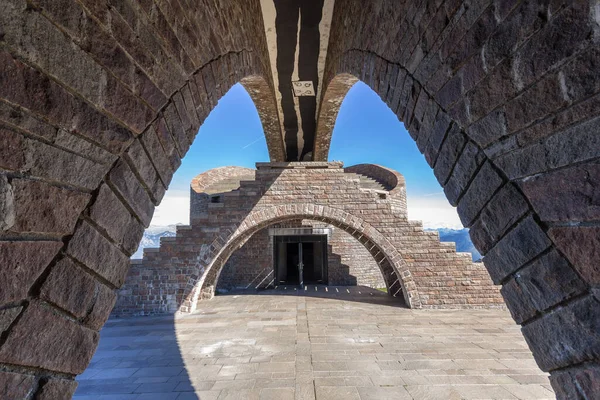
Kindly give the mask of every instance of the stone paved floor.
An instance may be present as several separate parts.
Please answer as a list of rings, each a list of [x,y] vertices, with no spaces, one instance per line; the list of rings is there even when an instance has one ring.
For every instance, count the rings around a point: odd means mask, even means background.
[[[363,287],[345,288],[326,288],[310,286],[306,291],[289,289],[252,294],[220,296],[202,303],[198,313],[182,317],[145,317],[109,320],[102,332],[99,348],[88,370],[78,378],[79,386],[74,399],[137,399],[220,399],[329,399],[550,399],[554,397],[546,375],[539,371],[517,327],[505,310],[409,310],[383,293]]]

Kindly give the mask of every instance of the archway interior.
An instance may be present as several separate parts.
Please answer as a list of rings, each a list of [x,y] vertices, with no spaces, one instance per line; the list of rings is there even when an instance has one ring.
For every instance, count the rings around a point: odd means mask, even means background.
[[[335,286],[354,286],[359,285],[387,291],[387,285],[379,266],[367,248],[354,237],[342,229],[319,221],[306,219],[302,220],[290,220],[272,224],[254,233],[234,251],[225,263],[216,281],[216,294],[243,289],[262,289],[275,288],[282,285],[299,286],[301,282],[298,272],[298,244],[303,244],[305,253],[303,258],[304,268],[303,283]],[[319,248],[320,243],[326,245],[323,254]],[[313,274],[316,269],[320,274]]]

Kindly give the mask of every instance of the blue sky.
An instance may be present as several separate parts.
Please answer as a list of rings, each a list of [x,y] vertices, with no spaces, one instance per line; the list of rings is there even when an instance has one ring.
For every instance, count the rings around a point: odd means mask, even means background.
[[[406,177],[409,218],[423,220],[425,226],[430,228],[443,227],[461,228],[460,222],[454,208],[449,205],[430,168],[402,124],[375,92],[360,81],[351,88],[342,105],[334,128],[329,159],[343,161],[346,166],[361,163],[376,163],[399,171]],[[189,222],[189,183],[197,174],[212,168],[229,165],[253,167],[256,162],[268,161],[268,153],[262,127],[255,107],[250,97],[241,85],[237,84],[222,98],[203,124],[195,140],[174,177],[162,203],[155,212],[152,225],[165,225]]]

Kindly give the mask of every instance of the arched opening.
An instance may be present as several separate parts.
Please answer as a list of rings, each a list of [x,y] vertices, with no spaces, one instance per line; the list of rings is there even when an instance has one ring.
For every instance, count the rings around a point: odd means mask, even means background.
[[[98,342],[98,332],[114,302],[114,290],[122,284],[130,255],[203,120],[229,86],[247,76],[263,76],[273,92],[268,49],[260,2],[207,2],[183,9],[179,2],[129,1],[102,3],[86,0],[66,2],[9,0],[1,15],[0,88],[3,150],[1,161],[2,257],[5,261],[0,296],[4,324],[0,338],[0,358],[9,393],[70,397],[74,389],[72,377],[84,370]],[[528,2],[371,2],[339,0],[332,10],[327,49],[320,88],[342,73],[353,75],[370,86],[405,124],[470,232],[494,281],[503,285],[502,293],[515,321],[519,322],[540,367],[552,373],[552,384],[561,398],[594,398],[598,388],[600,340],[597,334],[598,308],[598,216],[596,199],[598,152],[598,7],[588,1]],[[284,153],[282,147],[273,151],[274,160]]]
[[[366,247],[351,235],[342,229],[319,221],[305,219],[303,220],[289,220],[272,224],[256,232],[235,250],[224,264],[216,280],[215,289],[216,294],[237,293],[247,293],[287,286],[293,289],[300,284],[298,247],[303,246],[303,270],[302,283],[306,285],[319,286],[320,291],[325,291],[325,286],[358,286],[387,291],[387,286],[378,264]]]
[[[411,274],[402,260],[401,256],[383,235],[360,218],[338,209],[323,207],[316,209],[310,204],[295,204],[291,206],[277,206],[269,209],[252,212],[246,217],[239,228],[230,230],[227,235],[219,237],[213,242],[211,250],[202,256],[206,269],[200,278],[191,284],[182,308],[187,312],[193,312],[198,306],[198,301],[204,297],[212,297],[215,287],[223,268],[231,255],[255,234],[270,225],[291,220],[306,219],[321,221],[344,230],[365,246],[378,264],[384,279],[388,293],[393,296],[402,294],[408,307],[420,307],[420,302],[418,293],[415,289]],[[252,226],[246,227],[244,221],[252,221]]]
[[[394,297],[398,296],[403,297],[407,295],[406,285],[410,286],[410,272],[405,271],[405,279],[399,279],[397,269],[400,264],[392,263],[389,259],[396,254],[386,254],[383,249],[365,234],[363,230],[358,230],[337,220],[332,220],[326,217],[318,219],[311,218],[307,215],[289,215],[270,221],[266,221],[246,232],[239,233],[239,237],[233,236],[216,257],[216,263],[208,267],[206,279],[202,284],[200,291],[216,287],[224,268],[232,255],[260,233],[269,233],[265,230],[274,225],[291,226],[302,225],[303,216],[308,223],[313,222],[332,226],[343,231],[338,234],[338,239],[331,237],[327,243],[340,246],[344,236],[349,235],[355,240],[352,244],[364,248],[375,263],[370,266],[376,269],[375,273],[379,272],[377,277],[381,276],[381,279],[372,279],[372,271],[367,272],[369,278],[376,282],[382,282],[385,289]],[[340,284],[344,287],[347,282],[352,285],[357,285],[356,276],[353,282],[348,282],[352,280],[352,276],[344,276],[340,266],[330,265],[331,277],[323,279],[324,283],[335,286]],[[273,282],[274,276],[269,274],[270,270],[264,274],[263,280],[270,276]],[[330,249],[328,254],[332,259],[336,256]],[[410,299],[413,305],[418,300]],[[273,255],[267,253],[269,259]],[[251,214],[248,218],[254,218]],[[276,286],[275,282],[270,286]]]

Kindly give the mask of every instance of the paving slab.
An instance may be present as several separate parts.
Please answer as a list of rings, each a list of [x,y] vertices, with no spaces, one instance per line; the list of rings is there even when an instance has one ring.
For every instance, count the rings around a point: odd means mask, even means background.
[[[142,317],[109,320],[101,332],[100,344],[88,370],[77,378],[79,386],[74,396],[76,400],[101,399],[141,400],[146,399],[202,400],[245,399],[305,399],[309,400],[360,399],[554,399],[547,375],[539,370],[517,326],[506,310],[409,310],[395,299],[379,291],[363,287],[316,287],[300,290],[281,290],[242,292],[219,296],[201,303],[194,314],[181,316]]]

